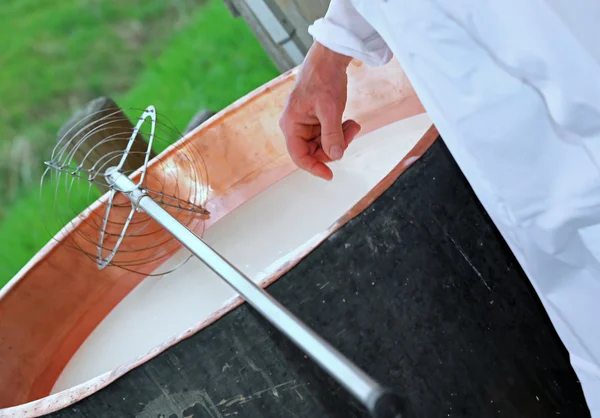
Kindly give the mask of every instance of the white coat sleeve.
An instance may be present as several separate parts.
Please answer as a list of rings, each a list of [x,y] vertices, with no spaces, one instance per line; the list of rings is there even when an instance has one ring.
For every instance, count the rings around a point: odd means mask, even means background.
[[[326,16],[317,20],[309,28],[309,32],[316,42],[337,53],[357,59],[371,66],[381,66],[390,61],[393,55],[389,47],[380,35],[363,17],[356,9],[350,0],[331,0]]]

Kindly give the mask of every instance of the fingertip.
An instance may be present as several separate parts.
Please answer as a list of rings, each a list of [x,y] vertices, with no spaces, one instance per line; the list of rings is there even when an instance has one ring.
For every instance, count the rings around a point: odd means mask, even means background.
[[[357,136],[360,133],[361,127],[359,124],[354,121],[350,120],[347,124],[344,129],[344,139],[347,147]]]
[[[333,176],[333,173],[329,167],[324,163],[320,161],[314,157],[307,154],[299,158],[294,161],[297,166],[301,169],[307,172],[312,175],[322,178],[326,180],[331,180]]]
[[[329,157],[333,160],[338,160],[342,158],[343,154],[343,150],[341,146],[336,144],[330,147],[328,153]]]
[[[313,166],[311,170],[312,174],[325,180],[330,181],[333,177],[333,173],[331,169],[325,164],[321,162],[316,162]]]
[[[346,146],[343,133],[338,136],[336,135],[323,135],[321,141],[321,146],[323,150],[327,156],[330,160],[335,161],[341,159],[343,155]]]
[[[360,130],[361,129],[361,125],[359,123],[352,119],[347,119],[343,124],[343,130],[352,129],[356,129]]]
[[[343,124],[337,121],[337,117],[335,118],[325,119],[321,120],[321,145],[328,157],[332,160],[338,160],[342,158],[344,150],[346,146],[344,138],[344,133]]]

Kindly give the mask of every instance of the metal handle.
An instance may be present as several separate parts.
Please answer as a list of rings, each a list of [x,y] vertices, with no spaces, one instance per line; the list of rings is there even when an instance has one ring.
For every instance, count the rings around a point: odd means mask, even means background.
[[[244,299],[331,375],[344,387],[366,406],[372,415],[378,418],[406,418],[403,414],[403,402],[397,394],[393,396],[369,376],[339,352],[279,303],[265,291],[228,262],[218,253],[173,217],[151,198],[145,194],[126,176],[114,169],[109,169],[106,173],[107,180],[118,190],[127,195],[134,205],[144,211],[166,229],[180,242],[239,293]]]

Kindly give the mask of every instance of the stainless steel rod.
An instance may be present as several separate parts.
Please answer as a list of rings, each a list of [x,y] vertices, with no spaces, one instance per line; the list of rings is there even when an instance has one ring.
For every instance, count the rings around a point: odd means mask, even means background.
[[[228,262],[224,258],[171,215],[151,198],[143,193],[128,177],[115,170],[108,170],[106,176],[109,181],[115,188],[128,196],[131,201],[160,224],[180,242],[232,287],[252,306],[331,375],[371,411],[374,403],[384,391],[380,385],[285,308],[270,295]]]

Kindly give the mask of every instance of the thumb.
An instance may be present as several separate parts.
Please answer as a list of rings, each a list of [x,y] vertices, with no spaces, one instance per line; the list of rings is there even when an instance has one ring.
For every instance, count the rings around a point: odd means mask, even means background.
[[[323,111],[319,116],[321,127],[321,146],[326,155],[332,160],[338,160],[342,158],[346,145],[344,138],[344,133],[342,125],[342,112],[337,112],[332,107],[331,109]]]

